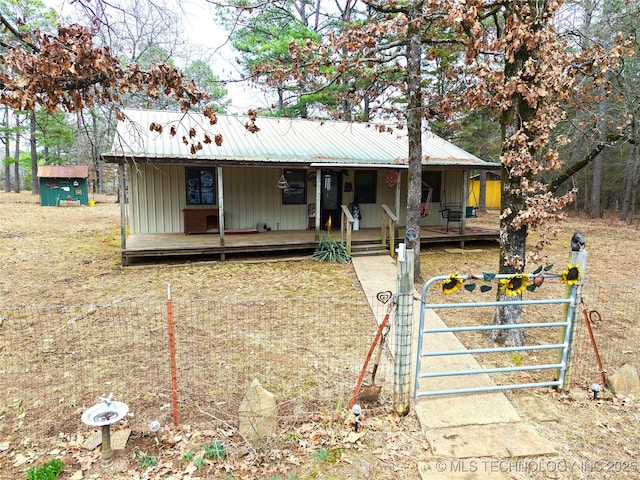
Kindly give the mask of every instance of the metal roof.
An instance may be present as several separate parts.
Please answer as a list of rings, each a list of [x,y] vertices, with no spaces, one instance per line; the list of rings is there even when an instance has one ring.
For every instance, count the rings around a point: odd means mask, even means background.
[[[219,164],[236,164],[301,165],[319,167],[337,166],[341,167],[404,168],[408,165],[408,141],[406,129],[392,128],[388,130],[371,123],[362,123],[266,117],[257,117],[256,124],[260,130],[253,134],[245,127],[248,117],[218,115],[218,123],[212,126],[202,114],[147,110],[124,110],[126,120],[119,122],[111,151],[102,155],[107,162],[117,163],[142,160],[155,163],[194,162],[213,161]],[[430,132],[424,132],[423,137],[423,166],[482,168],[498,168],[498,164],[486,162]],[[206,132],[212,140],[217,133],[223,137],[221,146],[203,141]],[[189,142],[201,142],[202,148],[192,155],[189,144],[184,144],[183,137]],[[151,131],[149,127],[153,123],[163,126],[163,133]],[[191,138],[188,133],[194,127],[197,136]],[[169,132],[173,126],[177,135],[171,136]]]
[[[88,178],[89,174],[89,166],[66,166],[44,165],[38,167],[38,177],[43,178]]]

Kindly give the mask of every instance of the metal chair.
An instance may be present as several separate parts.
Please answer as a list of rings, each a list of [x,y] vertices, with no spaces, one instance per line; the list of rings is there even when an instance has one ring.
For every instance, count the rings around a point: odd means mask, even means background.
[[[449,223],[456,223],[460,224],[460,230],[463,217],[463,213],[461,204],[443,204],[441,210],[440,210],[442,217],[446,219],[446,231],[448,234],[449,227]]]

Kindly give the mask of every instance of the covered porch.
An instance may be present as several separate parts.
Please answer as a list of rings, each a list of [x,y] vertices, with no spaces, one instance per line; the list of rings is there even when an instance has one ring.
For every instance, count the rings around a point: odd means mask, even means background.
[[[217,233],[186,235],[182,233],[158,233],[132,234],[128,236],[125,247],[122,251],[123,265],[129,265],[132,261],[157,258],[194,259],[201,257],[214,257],[222,261],[231,256],[240,258],[263,254],[309,255],[319,246],[315,230],[272,230],[262,233],[246,232],[225,233],[223,243]],[[493,241],[498,239],[498,230],[484,227],[467,225],[462,234],[459,229],[449,229],[448,233],[444,227],[421,227],[421,245],[445,243],[463,247],[466,241]],[[383,248],[381,228],[366,228],[351,232],[351,247],[353,256],[380,246],[390,254],[389,245],[390,235]],[[341,240],[341,231],[322,231],[319,235],[325,238],[329,235],[335,240]],[[400,228],[399,236],[395,236],[395,245],[401,241],[404,229]]]

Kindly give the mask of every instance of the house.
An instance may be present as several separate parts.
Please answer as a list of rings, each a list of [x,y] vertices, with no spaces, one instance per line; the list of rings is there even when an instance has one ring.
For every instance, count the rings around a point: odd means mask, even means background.
[[[256,120],[256,130],[247,117],[219,116],[214,126],[201,114],[145,110],[125,110],[125,120],[119,122],[112,149],[103,155],[104,162],[118,164],[120,173],[120,193],[128,192],[128,209],[122,201],[122,241],[123,263],[131,257],[199,254],[224,254],[234,251],[277,250],[275,244],[265,247],[264,243],[279,237],[278,244],[281,250],[313,248],[323,230],[346,231],[355,236],[376,235],[378,244],[390,224],[394,230],[405,225],[407,188],[408,144],[406,129],[364,123],[261,117]],[[464,211],[467,195],[467,181],[471,170],[499,168],[496,164],[485,162],[428,131],[423,134],[423,199],[421,224],[426,232],[430,229],[442,238],[465,234],[465,218],[447,214],[451,209]],[[358,207],[360,219],[353,218],[354,204]],[[127,222],[131,234],[125,238]],[[358,232],[352,228],[356,219]]]
[[[38,167],[38,174],[41,204],[43,206],[57,206],[66,204],[71,205],[88,205],[89,201],[88,196],[88,185],[87,181],[89,174],[88,166],[66,166],[44,165]]]

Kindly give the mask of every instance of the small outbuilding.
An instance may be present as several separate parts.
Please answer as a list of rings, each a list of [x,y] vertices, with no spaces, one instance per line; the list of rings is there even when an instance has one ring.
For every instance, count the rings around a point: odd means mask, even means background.
[[[487,171],[486,173],[485,192],[485,207],[489,209],[499,209],[501,206],[501,181],[500,174],[495,172]],[[469,190],[467,202],[467,207],[478,208],[480,203],[481,182],[480,175],[478,174],[470,177],[469,184]]]
[[[80,205],[88,205],[89,201],[88,194],[88,182],[89,170],[88,166],[65,166],[45,165],[38,168],[38,174],[41,204],[43,206],[50,206],[71,205],[75,204]]]

